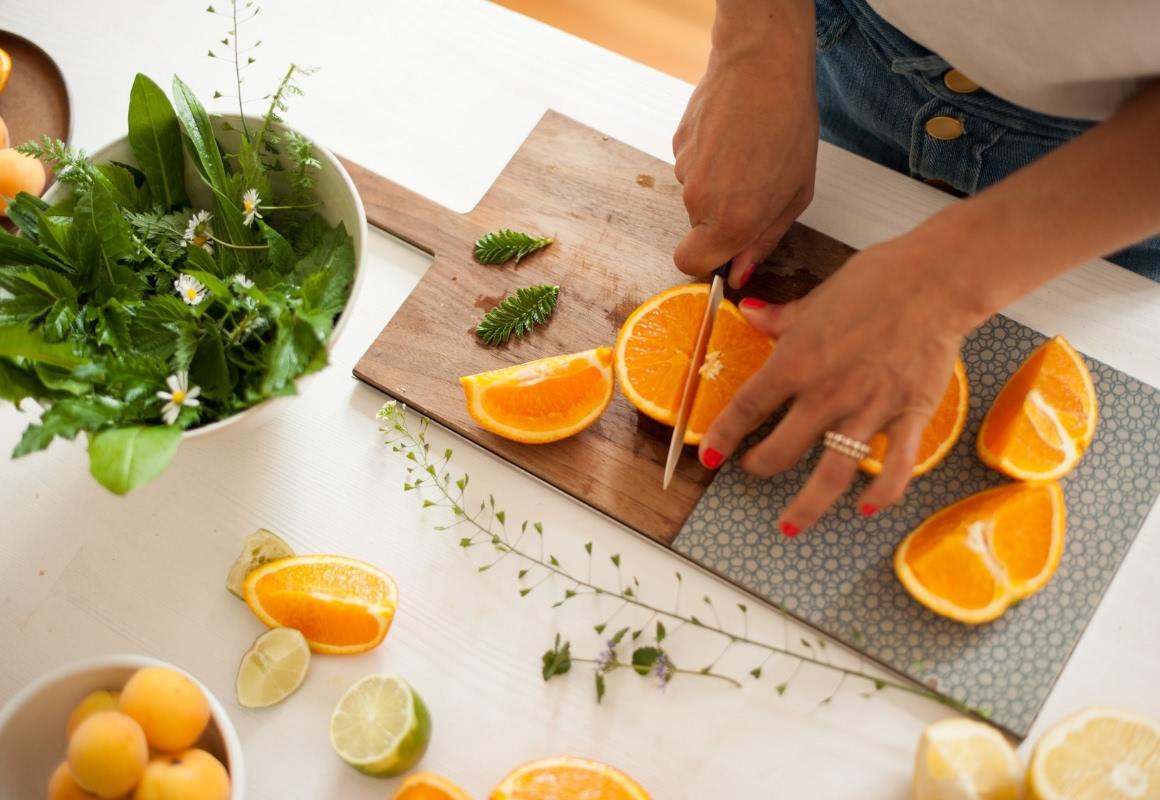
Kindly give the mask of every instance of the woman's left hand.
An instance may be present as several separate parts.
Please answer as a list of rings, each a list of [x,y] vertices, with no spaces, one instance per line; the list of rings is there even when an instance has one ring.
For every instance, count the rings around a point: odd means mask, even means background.
[[[919,231],[853,255],[841,269],[801,300],[778,306],[750,300],[740,305],[750,323],[778,340],[769,361],[740,390],[707,431],[699,447],[702,463],[715,467],[782,404],[790,400],[788,413],[767,437],[744,454],[741,463],[746,470],[763,478],[790,469],[831,429],[866,443],[876,432],[885,432],[890,442],[882,470],[856,501],[865,516],[899,500],[909,482],[922,432],[945,391],[965,334],[986,316],[972,311],[965,279],[931,257],[932,252],[947,252]],[[813,524],[851,485],[858,465],[854,459],[826,449],[805,485],[781,513],[778,526],[791,537]]]

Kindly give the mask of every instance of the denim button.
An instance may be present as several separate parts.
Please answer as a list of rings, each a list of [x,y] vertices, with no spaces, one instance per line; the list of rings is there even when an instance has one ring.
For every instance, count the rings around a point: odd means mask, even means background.
[[[933,138],[941,140],[955,140],[964,134],[964,125],[960,120],[949,116],[936,116],[929,119],[925,124],[926,133]]]
[[[967,94],[975,92],[980,88],[978,84],[973,81],[957,69],[952,69],[944,74],[943,79],[944,85],[953,92],[960,94]]]

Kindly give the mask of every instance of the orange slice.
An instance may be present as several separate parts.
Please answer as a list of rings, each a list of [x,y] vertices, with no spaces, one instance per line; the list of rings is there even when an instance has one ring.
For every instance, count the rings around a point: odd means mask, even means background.
[[[1002,388],[984,419],[977,441],[978,455],[985,464],[1011,477],[1024,480],[1054,480],[1066,475],[1076,466],[1094,437],[1098,404],[1091,376],[1082,358],[1061,335],[1043,344],[1025,361]]]
[[[964,364],[961,358],[957,358],[951,379],[944,394],[931,419],[923,431],[912,476],[917,477],[930,471],[941,463],[960,438],[966,422],[969,402],[969,387]],[[859,465],[862,470],[873,475],[880,474],[888,446],[888,437],[880,432],[870,439],[871,453]]]
[[[12,70],[12,61],[9,53],[0,47],[0,93],[2,93],[7,86]]]
[[[708,301],[708,284],[696,283],[677,286],[652,297],[632,312],[622,327],[617,341],[615,363],[620,388],[632,405],[648,417],[667,425],[674,424],[695,344],[696,335]],[[764,364],[773,350],[774,342],[748,324],[737,307],[725,299],[720,307],[707,349],[685,439],[686,444],[698,444],[704,432],[744,382]]]
[[[641,786],[628,776],[613,767],[589,760],[563,756],[543,759],[523,765],[512,772],[491,792],[490,800],[649,800],[649,796]]]
[[[268,626],[294,628],[301,632],[314,652],[330,654],[355,654],[369,651],[381,643],[389,630],[397,605],[398,592],[394,580],[375,566],[353,559],[331,555],[291,556],[269,562],[250,572],[244,583],[244,598],[251,611]]]
[[[429,772],[418,772],[407,777],[403,782],[392,800],[472,800],[467,792],[445,777]]]
[[[903,540],[894,557],[894,569],[901,583],[914,598],[935,613],[974,625],[996,619],[1013,603],[1042,589],[1056,572],[1063,550],[1066,512],[1062,490],[1056,482],[1010,484],[978,493],[936,512]]]
[[[612,396],[612,350],[607,346],[575,354],[549,357],[506,368],[459,378],[466,395],[468,412],[481,427],[500,436],[523,443],[536,444],[554,442],[576,434],[593,424],[607,408]]]

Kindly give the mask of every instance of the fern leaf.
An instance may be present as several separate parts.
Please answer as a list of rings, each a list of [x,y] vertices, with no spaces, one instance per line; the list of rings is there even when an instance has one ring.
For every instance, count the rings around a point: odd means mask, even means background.
[[[476,330],[477,335],[487,344],[492,345],[505,343],[511,336],[522,336],[530,332],[537,325],[544,324],[554,311],[559,295],[559,285],[539,285],[517,289],[515,295],[509,296],[484,316]]]
[[[554,240],[550,237],[535,237],[528,234],[507,229],[501,229],[489,233],[476,241],[474,253],[477,261],[482,264],[502,264],[514,258],[517,263],[528,255],[550,245]]]

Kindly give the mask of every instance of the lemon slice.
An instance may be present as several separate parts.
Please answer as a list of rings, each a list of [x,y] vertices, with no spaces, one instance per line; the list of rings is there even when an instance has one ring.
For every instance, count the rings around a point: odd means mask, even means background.
[[[1080,712],[1054,725],[1043,735],[1033,751],[1028,779],[1031,800],[1138,800],[1160,797],[1160,722],[1120,709],[1096,707]]]
[[[226,584],[228,590],[240,599],[244,599],[244,582],[247,575],[252,571],[265,563],[294,555],[292,548],[278,535],[264,528],[260,528],[243,541],[242,552],[229,571]]]
[[[269,630],[258,637],[242,659],[236,679],[236,692],[239,705],[248,708],[264,708],[280,702],[297,690],[305,679],[310,664],[310,648],[304,636],[300,631],[291,628],[277,627]]]
[[[954,718],[933,723],[924,730],[918,745],[912,800],[1019,800],[1022,781],[1022,768],[1012,747],[998,731],[982,723],[962,718]]]
[[[401,774],[416,765],[427,749],[431,735],[431,719],[425,704],[406,682],[393,674],[374,674],[359,680],[341,698],[335,709],[330,722],[331,743],[338,755],[348,764],[363,773],[377,777],[389,777]]]

